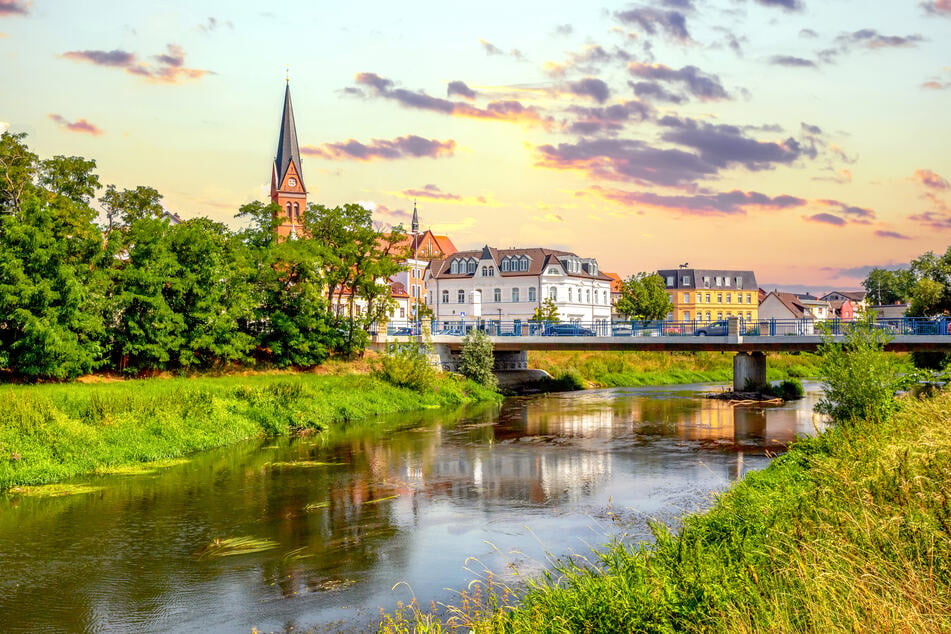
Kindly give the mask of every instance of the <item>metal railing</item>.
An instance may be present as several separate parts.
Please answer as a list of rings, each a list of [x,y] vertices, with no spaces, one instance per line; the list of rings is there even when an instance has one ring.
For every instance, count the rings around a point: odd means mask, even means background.
[[[708,337],[722,337],[734,334],[747,337],[817,336],[826,332],[840,336],[861,322],[835,319],[822,321],[809,319],[785,319],[736,320],[734,333],[726,320],[716,322],[657,320],[639,320],[579,322],[543,322],[519,320],[471,319],[424,322],[402,321],[387,323],[387,336],[416,336],[427,332],[432,335],[463,336],[475,330],[482,331],[491,336],[512,337],[562,336],[575,337],[671,337],[675,336]],[[893,335],[920,335],[924,336],[951,335],[951,317],[919,318],[879,318],[871,326]]]

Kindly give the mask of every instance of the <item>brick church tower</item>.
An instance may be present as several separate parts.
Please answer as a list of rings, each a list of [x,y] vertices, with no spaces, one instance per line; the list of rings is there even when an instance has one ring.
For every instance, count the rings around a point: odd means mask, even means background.
[[[271,191],[271,200],[279,205],[281,211],[277,214],[281,222],[277,229],[278,240],[282,240],[298,235],[302,230],[301,219],[306,207],[306,191],[302,178],[302,167],[288,81],[285,92],[283,111],[276,156],[272,168]]]

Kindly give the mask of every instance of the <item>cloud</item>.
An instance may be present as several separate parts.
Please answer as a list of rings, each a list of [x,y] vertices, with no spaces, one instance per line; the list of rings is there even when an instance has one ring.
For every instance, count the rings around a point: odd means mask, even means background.
[[[679,104],[687,101],[686,97],[668,91],[660,84],[656,82],[628,82],[637,97],[655,101]]]
[[[62,57],[75,61],[89,63],[99,66],[120,68],[131,74],[143,77],[152,82],[173,84],[185,80],[195,80],[212,73],[206,70],[188,68],[184,66],[185,54],[182,47],[172,44],[167,44],[165,53],[151,56],[157,64],[151,64],[140,61],[134,53],[117,49],[111,51],[95,50],[71,51],[64,53]]]
[[[951,89],[951,82],[943,82],[936,80],[930,80],[922,83],[922,88],[933,90],[940,90]]]
[[[838,55],[845,54],[857,49],[876,50],[890,48],[911,48],[926,40],[921,34],[912,34],[904,36],[884,35],[874,29],[866,28],[849,33],[842,33],[834,39],[834,48],[824,49],[818,53],[821,60],[828,63],[833,62]]]
[[[423,157],[436,158],[453,155],[456,144],[454,140],[441,141],[434,139],[428,139],[414,135],[409,135],[390,140],[373,139],[368,145],[353,139],[340,143],[327,143],[318,147],[306,146],[300,149],[303,154],[332,160],[354,160],[366,162],[378,160],[396,160],[406,158],[419,158]]]
[[[738,190],[708,194],[682,195],[663,195],[647,192],[634,192],[605,188],[596,185],[589,188],[588,193],[630,207],[643,206],[668,210],[673,210],[692,215],[744,215],[753,209],[774,211],[805,206],[808,200],[788,195],[772,197],[758,192],[745,192]]]
[[[826,213],[819,213],[812,216],[804,217],[804,220],[810,222],[826,224],[834,226],[842,226],[846,224],[846,220],[832,214]]]
[[[686,13],[691,12],[694,7],[690,1],[666,0],[657,4],[670,8],[668,10],[652,7],[642,6],[614,13],[615,18],[625,25],[634,26],[651,35],[661,32],[674,39],[685,42],[691,39],[687,26]]]
[[[920,2],[921,7],[929,14],[938,16],[951,17],[951,0],[938,0],[930,1]]]
[[[788,67],[813,68],[818,68],[818,65],[814,61],[799,57],[783,55],[774,55],[769,60],[769,64]]]
[[[89,134],[95,136],[104,135],[104,131],[89,122],[85,119],[80,119],[74,122],[70,122],[58,114],[49,114],[48,118],[52,120],[67,130],[72,132]]]
[[[912,237],[892,231],[881,230],[877,230],[873,233],[878,237],[887,238],[902,240],[910,240]]]
[[[373,212],[375,216],[381,216],[392,221],[397,221],[396,224],[412,221],[412,214],[409,210],[399,209],[391,209],[386,206],[379,204],[374,204]],[[366,209],[367,205],[363,205]]]
[[[913,174],[911,179],[921,184],[927,188],[937,190],[946,190],[951,189],[951,185],[948,180],[940,176],[931,170],[925,169],[917,169]]]
[[[804,28],[799,31],[799,36],[803,38],[807,38],[812,39],[818,37],[818,33],[814,30],[809,28]]]
[[[28,15],[32,2],[25,0],[0,0],[0,17],[16,16],[21,15]]]
[[[800,11],[804,9],[804,3],[800,0],[757,0],[758,3],[764,6],[769,7],[781,8],[790,11]]]
[[[591,107],[571,106],[566,110],[576,117],[570,124],[566,124],[566,129],[574,134],[588,135],[599,133],[615,134],[624,128],[625,123],[631,120],[641,122],[651,118],[653,110],[649,105],[638,101],[629,101],[619,104],[615,104],[605,107]]]
[[[851,170],[844,168],[836,170],[833,168],[824,168],[824,171],[835,172],[829,176],[816,176],[811,179],[815,181],[826,181],[841,184],[851,183],[853,179],[853,174]]]
[[[600,72],[603,66],[619,61],[626,62],[633,60],[632,54],[619,46],[609,50],[598,44],[588,44],[582,50],[569,53],[565,62],[561,63],[549,61],[543,65],[543,71],[551,77],[564,77],[570,70],[586,74],[596,74]]]
[[[456,80],[449,83],[447,89],[447,97],[451,97],[455,94],[470,100],[474,100],[477,96],[476,92],[470,88],[464,82]]]
[[[683,85],[689,94],[702,100],[712,101],[731,98],[720,82],[720,78],[715,75],[705,73],[695,66],[685,66],[678,70],[659,64],[645,64],[633,62],[628,65],[628,70],[632,76],[646,79],[679,84]]]
[[[479,41],[486,53],[486,54],[490,56],[495,55],[504,55],[504,51],[499,48],[490,42],[483,39],[480,39]]]
[[[877,216],[873,210],[856,206],[849,205],[840,201],[828,199],[821,199],[816,201],[821,206],[835,209],[837,213],[841,214],[849,218],[853,222],[861,224],[867,224]]]
[[[458,201],[462,200],[462,196],[442,191],[439,187],[433,184],[427,184],[421,189],[406,189],[401,192],[405,197],[420,198],[424,198],[438,200],[447,200]]]
[[[610,89],[606,83],[600,79],[589,77],[584,78],[569,84],[568,89],[571,93],[580,96],[587,96],[602,104],[610,98]]]
[[[716,169],[720,169],[733,165],[741,165],[752,171],[770,169],[777,164],[789,164],[802,157],[815,158],[818,152],[813,143],[800,142],[791,137],[779,142],[761,141],[744,136],[742,130],[735,126],[720,124],[711,124],[690,119],[684,119],[668,116],[661,119],[658,123],[671,129],[661,135],[664,140],[697,150],[701,159]]]
[[[235,26],[231,20],[221,21],[214,17],[208,17],[206,21],[197,27],[201,32],[210,33],[222,27],[226,27],[233,30]]]
[[[546,126],[551,124],[550,118],[545,118],[533,107],[526,106],[515,100],[490,101],[483,109],[467,103],[434,97],[421,92],[415,92],[395,87],[395,83],[374,73],[363,72],[355,75],[355,81],[362,86],[370,88],[374,96],[395,101],[404,107],[432,111],[452,116]],[[367,96],[359,88],[344,91],[350,95]]]
[[[561,24],[556,26],[554,32],[557,35],[566,36],[572,34],[574,30],[572,24]]]

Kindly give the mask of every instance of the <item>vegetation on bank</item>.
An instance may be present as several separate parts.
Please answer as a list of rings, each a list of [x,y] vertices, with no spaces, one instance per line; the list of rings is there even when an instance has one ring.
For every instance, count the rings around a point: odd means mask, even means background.
[[[193,452],[227,445],[249,438],[290,433],[302,430],[322,430],[345,422],[395,412],[449,406],[498,398],[497,393],[454,375],[436,375],[425,392],[396,386],[374,375],[341,375],[293,374],[126,381],[94,384],[60,384],[0,387],[0,483],[0,490],[19,485],[42,484],[120,466],[177,457]]]
[[[733,382],[733,353],[707,352],[598,352],[530,351],[529,356],[529,367],[547,371],[559,384],[582,386],[589,384],[602,387],[624,387],[705,382]],[[809,378],[818,376],[819,358],[811,353],[796,354],[769,354],[767,362],[767,377],[770,381],[791,378]]]

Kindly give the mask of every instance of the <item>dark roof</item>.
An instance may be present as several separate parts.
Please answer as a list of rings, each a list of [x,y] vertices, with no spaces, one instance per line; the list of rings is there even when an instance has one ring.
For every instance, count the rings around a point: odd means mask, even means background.
[[[306,190],[303,183],[302,167],[290,92],[288,83],[285,90],[284,105],[275,162],[278,186],[282,183],[287,172],[289,166],[292,160],[296,166],[301,187]]]
[[[708,288],[712,289],[747,290],[758,290],[758,285],[753,271],[749,270],[680,269],[670,269],[666,270],[657,270],[658,274],[665,279],[672,275],[674,279],[674,285],[667,288],[682,289],[703,289]],[[716,277],[730,277],[730,286],[716,286],[714,281]],[[736,287],[734,277],[742,277],[742,287]],[[711,278],[709,287],[704,286],[701,280],[705,277]],[[690,276],[690,284],[682,284],[684,276]]]
[[[856,302],[860,302],[864,300],[866,296],[866,291],[831,291],[819,299],[827,299],[830,295],[837,294],[852,300]]]
[[[574,273],[568,273],[560,258],[578,258],[576,254],[565,251],[543,248],[524,248],[500,249],[486,246],[482,249],[457,252],[442,260],[432,260],[429,270],[432,277],[442,279],[461,279],[471,277],[475,274],[465,273],[451,274],[450,267],[453,260],[462,260],[473,259],[477,261],[488,259],[492,260],[496,267],[496,275],[502,277],[539,276],[549,264],[557,264],[559,268],[566,276],[570,277],[611,281],[611,278],[600,271],[594,275],[590,274],[582,268],[582,272]],[[525,271],[501,271],[500,264],[503,258],[524,255],[529,256],[529,269]],[[584,260],[589,258],[580,258]]]

